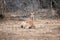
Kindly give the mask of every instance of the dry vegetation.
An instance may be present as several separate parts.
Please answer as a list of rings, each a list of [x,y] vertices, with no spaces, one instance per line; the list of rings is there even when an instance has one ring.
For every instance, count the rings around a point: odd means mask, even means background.
[[[59,4],[60,6],[60,1],[58,0],[52,0],[52,2],[53,4],[51,4],[51,0],[0,0],[0,40],[60,40],[60,8]],[[20,27],[20,25],[22,21],[22,20],[18,18],[26,19],[24,18],[27,17],[28,17],[29,20],[30,16],[30,13],[32,13],[32,12],[36,13],[33,15],[35,15],[35,19],[38,19],[34,21],[35,27],[35,29],[24,29]],[[52,11],[51,9],[51,5],[52,5]],[[46,19],[41,19],[44,18]]]
[[[1,20],[0,27],[0,39],[3,40],[60,40],[60,20],[59,22],[60,19],[56,20],[52,20],[48,19],[42,20],[40,19],[39,21],[35,20],[35,22],[34,22],[36,26],[36,28],[34,29],[24,29],[20,28],[20,23],[23,21],[19,21],[13,20],[15,21],[11,20],[7,20],[2,22]]]

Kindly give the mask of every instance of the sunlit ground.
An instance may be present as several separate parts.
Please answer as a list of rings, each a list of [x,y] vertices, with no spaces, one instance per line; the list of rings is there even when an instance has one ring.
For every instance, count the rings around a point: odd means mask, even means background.
[[[53,19],[55,20],[49,19],[44,19],[42,20],[41,18],[40,20],[36,20],[34,21],[35,27],[35,29],[24,29],[20,27],[20,25],[22,21],[12,20],[5,20],[0,22],[0,40],[60,40],[60,19],[55,19],[57,20]]]

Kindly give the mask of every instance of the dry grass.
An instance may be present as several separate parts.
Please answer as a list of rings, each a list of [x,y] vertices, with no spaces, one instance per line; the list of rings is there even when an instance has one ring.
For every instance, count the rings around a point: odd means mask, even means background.
[[[20,28],[20,23],[23,21],[19,21],[7,20],[8,21],[1,22],[0,25],[0,40],[60,40],[59,37],[60,39],[60,31],[59,33],[60,29],[60,24],[59,26],[60,22],[59,20],[42,20],[36,21],[34,22],[36,26],[36,28],[34,29],[24,29]]]

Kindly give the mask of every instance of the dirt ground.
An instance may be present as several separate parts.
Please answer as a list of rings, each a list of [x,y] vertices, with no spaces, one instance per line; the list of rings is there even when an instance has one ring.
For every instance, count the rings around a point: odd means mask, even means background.
[[[53,20],[51,19],[47,19],[41,20],[42,19],[34,21],[34,23],[36,27],[35,29],[26,29],[20,28],[20,23],[23,21],[10,20],[8,20],[0,21],[0,40],[60,40],[60,19]]]

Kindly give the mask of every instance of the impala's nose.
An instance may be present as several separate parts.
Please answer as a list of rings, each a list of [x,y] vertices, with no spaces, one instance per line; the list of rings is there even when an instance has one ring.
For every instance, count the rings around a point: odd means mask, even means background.
[[[3,19],[4,17],[4,15],[0,14],[0,19]]]
[[[29,27],[30,30],[32,27]]]

